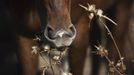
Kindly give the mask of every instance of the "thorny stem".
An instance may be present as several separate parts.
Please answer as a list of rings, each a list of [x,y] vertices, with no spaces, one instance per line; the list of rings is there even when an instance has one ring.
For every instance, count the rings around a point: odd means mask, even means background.
[[[108,33],[113,41],[114,44],[119,55],[120,61],[122,57],[119,49],[117,45],[113,36],[111,32],[105,23],[99,18],[100,22],[102,22],[102,23],[105,27],[107,29]]]
[[[55,75],[52,62],[51,58],[49,58],[50,67],[52,71],[53,75]],[[49,55],[50,57],[50,52]]]
[[[108,62],[111,66],[109,67],[113,66],[112,67],[118,74],[122,75],[122,74],[116,67],[108,57],[108,53],[106,49],[101,46],[97,47],[98,46],[94,46],[96,47],[98,51],[97,52],[93,52],[101,56],[102,58],[104,56]],[[110,72],[113,74],[115,72]]]
[[[102,22],[102,23],[106,29],[107,29],[108,33],[113,41],[114,44],[117,51],[118,52],[121,63],[123,65],[122,55],[121,54],[116,42],[115,41],[115,40],[111,32],[105,23],[99,18],[100,22]],[[117,70],[116,68],[115,70]],[[114,66],[114,68],[115,68],[115,67]],[[118,71],[118,73],[119,73],[119,72]]]
[[[52,58],[51,60],[50,55],[51,51],[58,50],[56,49],[51,49],[47,50],[47,52],[46,56],[50,57],[49,58],[47,62],[46,58],[41,54],[46,51],[43,50],[43,51],[36,50],[38,49],[33,49],[34,52],[34,50],[38,52],[35,54],[40,54],[38,55],[42,58],[40,59],[41,61],[39,62],[44,63],[48,66],[39,66],[43,68],[42,73],[42,75],[44,75],[46,70],[48,69],[46,68],[50,68],[52,71],[52,75],[55,75],[53,66],[56,66],[54,65],[59,64],[63,54],[61,53],[63,52],[60,52],[60,56],[57,62],[56,63],[52,63]],[[39,41],[42,40],[35,35],[36,37],[37,38],[32,40],[38,41],[39,39]],[[68,47],[66,47],[65,46],[64,51],[68,50]],[[60,71],[62,71],[62,68],[60,68]],[[44,61],[46,62],[43,62]]]
[[[46,70],[46,68],[44,68],[43,71],[42,75],[44,75]]]
[[[43,57],[41,53],[40,54],[40,55],[44,61],[45,61],[48,66],[49,64],[45,58]]]
[[[49,58],[49,63],[47,62],[47,60],[42,56],[42,53],[40,53],[40,55],[42,58],[46,63],[51,68],[53,75],[55,75],[55,73],[54,73],[53,65],[50,58]],[[50,52],[48,52],[47,56],[49,56]],[[43,73],[42,74],[44,74],[45,71],[43,70]],[[50,63],[50,64],[49,64]]]
[[[38,54],[42,57],[41,58],[45,61],[48,66],[49,66],[49,64],[46,59],[42,56],[42,53]],[[46,70],[46,67],[45,69],[43,65],[43,70],[42,75],[44,75]]]
[[[115,65],[111,63],[113,62],[108,58],[109,57],[105,55],[105,57],[115,70],[117,72],[121,75],[123,74],[114,66]]]
[[[115,25],[117,25],[117,23],[116,23],[111,19],[104,15],[103,16],[103,11],[99,9],[97,9],[96,10],[95,5],[89,5],[88,3],[88,7],[86,7],[82,5],[78,4],[87,11],[91,13],[89,14],[90,16],[92,12],[93,16],[95,15],[99,17],[99,20],[104,26],[108,32],[108,33],[110,36],[112,40],[119,55],[120,60],[123,67],[123,62],[121,54],[116,42],[115,41],[115,40],[112,34],[107,26],[100,18],[103,18],[108,20],[114,24]],[[112,63],[108,57],[107,55],[104,55],[108,61],[112,66],[115,70],[116,71],[121,75],[122,75],[120,71],[113,65],[115,64],[112,64]],[[90,17],[89,16],[89,18],[90,18]]]
[[[106,19],[113,23],[113,24],[117,25],[117,23],[116,23],[112,20],[106,16],[102,14],[103,12],[96,14],[95,13],[97,10],[99,10],[99,9],[95,9],[95,5],[94,8],[92,4],[91,6],[88,4],[88,8],[84,6],[79,4],[79,5],[87,11],[92,13],[93,13],[95,14],[93,15],[98,15],[99,16],[99,20],[100,20],[107,30],[114,43],[114,44],[121,60],[122,57],[120,51],[116,43],[112,34],[106,24],[100,19],[101,17]],[[92,9],[88,9],[91,8],[92,5]],[[92,11],[93,12],[91,12],[91,11]]]
[[[114,24],[115,25],[116,25],[118,24],[106,16],[104,15],[100,16],[108,20]]]

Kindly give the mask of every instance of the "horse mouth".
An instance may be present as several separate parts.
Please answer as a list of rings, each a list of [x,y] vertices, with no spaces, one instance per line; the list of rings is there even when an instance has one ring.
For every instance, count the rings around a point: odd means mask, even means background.
[[[68,52],[69,47],[66,46],[62,47],[57,47],[59,48],[55,47],[51,47],[51,45],[45,45],[43,44],[39,46],[33,46],[32,49],[33,49],[32,52],[33,54],[37,54],[38,53],[42,58],[45,57],[49,58],[53,60],[59,61],[67,55],[67,50]]]
[[[44,46],[44,47],[41,51],[40,49],[39,58],[39,62],[40,60],[39,65],[40,66],[39,69],[43,69],[42,68],[41,66],[46,67],[50,65],[47,64],[46,63],[50,63],[50,61],[53,63],[59,64],[57,63],[63,63],[61,61],[65,59],[67,55],[67,50],[68,52],[69,47],[65,47],[55,48],[48,48]],[[49,46],[48,44],[47,46]],[[42,63],[43,61],[44,63]]]
[[[58,48],[57,46],[54,47],[48,43],[46,45],[43,41],[41,44],[33,46],[32,49],[33,49],[32,52],[33,54],[35,52],[36,55],[36,52],[39,56],[39,63],[38,67],[39,71],[43,71],[45,69],[49,67],[50,68],[45,71],[48,72],[46,71],[50,72],[49,71],[51,72],[50,65],[57,68],[60,68],[59,65],[62,64],[68,55],[67,52],[68,54],[68,49],[69,49],[68,45],[66,45],[62,46],[64,45],[60,46],[58,44]],[[39,38],[38,41],[39,43]],[[41,38],[40,41],[42,40]]]
[[[68,47],[62,47],[58,48],[52,48],[48,50],[45,50],[45,48],[43,54],[42,52],[43,55],[48,57],[52,59],[53,60],[57,60],[55,61],[60,60],[66,55],[66,54],[68,50]]]

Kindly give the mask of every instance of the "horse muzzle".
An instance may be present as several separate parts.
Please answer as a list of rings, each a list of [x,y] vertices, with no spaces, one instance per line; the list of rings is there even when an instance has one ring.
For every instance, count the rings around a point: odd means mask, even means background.
[[[61,28],[60,30],[54,31],[50,25],[47,25],[47,26],[44,32],[44,35],[47,40],[52,43],[57,47],[61,47],[70,46],[74,39],[75,39],[76,35],[76,27],[75,29],[74,25],[70,25],[67,30]]]

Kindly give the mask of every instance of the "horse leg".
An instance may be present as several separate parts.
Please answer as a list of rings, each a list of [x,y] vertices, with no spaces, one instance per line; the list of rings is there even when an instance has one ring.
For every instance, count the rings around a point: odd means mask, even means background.
[[[69,54],[70,63],[71,67],[71,72],[72,70],[73,75],[82,75],[83,73],[84,62],[85,60],[86,55],[86,51],[88,47],[89,43],[89,21],[88,17],[84,15],[85,16],[81,16],[81,17],[76,25],[77,33],[76,37],[74,41],[71,46],[70,50],[68,51],[70,51]]]
[[[20,35],[17,35],[18,50],[18,55],[21,66],[21,73],[20,71],[21,75],[36,75],[37,64],[38,62],[37,63],[38,59],[36,55],[32,55],[31,50],[32,52],[31,46],[32,48],[33,42],[32,38],[25,37]]]

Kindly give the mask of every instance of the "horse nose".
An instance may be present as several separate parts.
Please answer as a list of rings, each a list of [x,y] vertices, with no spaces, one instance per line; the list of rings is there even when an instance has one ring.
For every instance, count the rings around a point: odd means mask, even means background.
[[[45,30],[44,34],[47,40],[53,43],[54,44],[56,44],[54,45],[58,47],[61,46],[69,46],[72,42],[76,35],[76,30],[74,26],[75,25],[70,25],[66,30],[61,28],[60,30],[54,31],[54,30],[51,26],[47,26]]]

